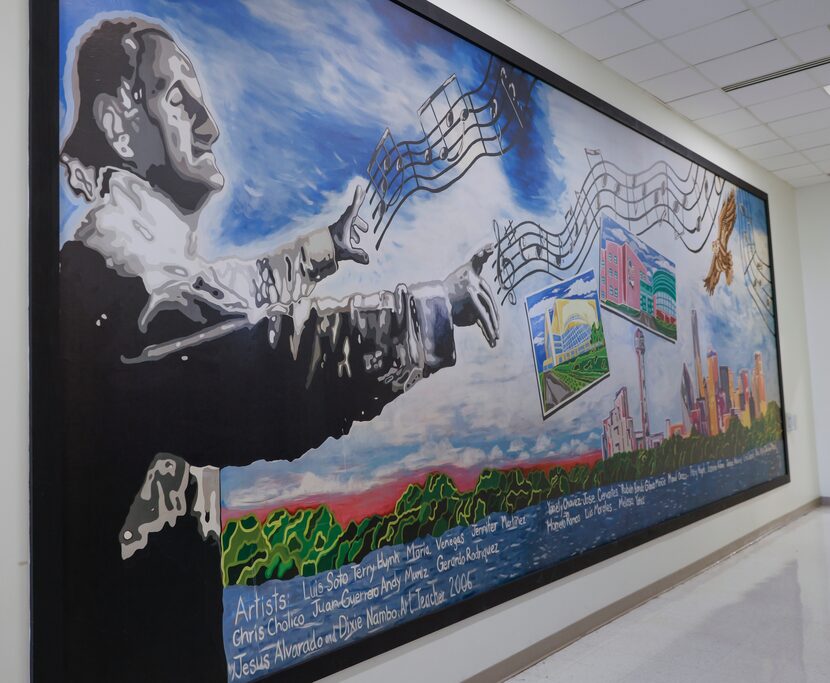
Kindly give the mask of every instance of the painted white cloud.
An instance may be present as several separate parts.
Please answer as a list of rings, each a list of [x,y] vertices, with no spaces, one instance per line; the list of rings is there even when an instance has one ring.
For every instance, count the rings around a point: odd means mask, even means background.
[[[263,476],[258,478],[249,486],[235,488],[222,494],[226,506],[237,510],[272,507],[291,501],[315,496],[338,495],[364,492],[367,488],[367,481],[361,477],[353,476],[323,476],[308,471],[278,476]],[[370,483],[375,486],[385,483],[379,476]]]
[[[377,477],[389,479],[400,476],[407,472],[416,472],[431,468],[439,468],[443,466],[451,466],[465,469],[478,467],[499,466],[505,462],[505,455],[499,446],[494,446],[488,450],[480,448],[462,447],[456,447],[446,438],[436,442],[425,443],[416,451],[411,453],[400,460],[378,468],[375,473]]]
[[[476,328],[456,329],[457,366],[440,372],[391,405],[374,422],[355,424],[348,439],[354,452],[386,443],[392,449],[408,444],[439,443],[458,434],[477,435],[484,441],[507,434],[507,451],[512,455],[519,439],[533,446],[519,451],[514,463],[552,456],[564,457],[599,448],[601,420],[607,415],[619,386],[628,386],[631,413],[636,423],[640,422],[636,356],[633,345],[635,328],[627,321],[603,311],[612,376],[546,421],[542,422],[527,323],[522,306],[502,306],[502,339],[496,349],[488,349]],[[440,276],[488,237],[489,216],[498,211],[521,213],[516,207],[507,208],[506,182],[501,165],[484,161],[450,194],[413,199],[394,228],[394,240],[388,243],[367,269],[351,268],[323,284],[323,288],[366,291]],[[662,431],[665,418],[680,420],[679,383],[683,363],[693,364],[689,311],[694,306],[701,314],[701,344],[706,350],[712,338],[705,313],[715,304],[734,321],[733,328],[746,330],[748,340],[760,339],[759,319],[746,307],[747,298],[737,280],[731,289],[721,286],[711,300],[701,288],[708,266],[709,253],[690,257],[671,236],[655,232],[648,237],[656,246],[684,262],[678,277],[678,309],[683,322],[676,345],[646,332],[646,373],[652,432]],[[458,463],[493,464],[486,448],[462,450],[444,449],[439,453],[422,451],[406,460],[408,468],[452,461]],[[335,456],[343,441],[331,440],[305,457],[312,464]],[[391,463],[377,473],[388,476],[398,468]],[[540,288],[538,283],[528,283],[527,292]],[[744,366],[751,361],[751,353],[745,352]],[[500,400],[481,400],[482,396],[498,396]],[[433,248],[437,242],[446,245],[440,251]]]
[[[635,327],[626,320],[603,311],[612,376],[544,422],[541,417],[531,348],[523,306],[502,306],[501,340],[496,349],[488,349],[476,328],[456,329],[457,364],[416,386],[409,394],[388,406],[380,417],[370,423],[355,424],[348,439],[354,452],[386,443],[392,450],[410,444],[439,443],[458,434],[477,435],[484,441],[507,435],[507,452],[515,453],[512,444],[520,439],[533,445],[518,452],[517,462],[552,456],[568,456],[599,448],[601,420],[608,414],[619,386],[628,386],[631,415],[640,422],[636,356],[633,346]],[[512,205],[502,166],[495,160],[483,160],[451,192],[433,197],[414,197],[402,213],[387,242],[368,268],[350,267],[322,285],[321,291],[363,291],[442,276],[489,237],[488,231],[493,215],[525,216],[524,212]],[[676,345],[646,332],[646,372],[652,431],[662,431],[665,418],[680,420],[679,381],[683,363],[693,364],[688,312],[693,306],[701,312],[701,342],[705,349],[711,336],[705,316],[714,302],[735,319],[734,328],[745,328],[753,339],[759,322],[747,308],[739,282],[730,290],[721,286],[711,301],[700,285],[708,267],[709,253],[692,256],[667,232],[652,231],[648,235],[649,243],[683,264],[678,273],[678,310],[683,321]],[[461,452],[448,449],[429,455],[423,451],[407,460],[409,467],[449,461],[447,452],[459,463],[489,463],[485,447]],[[344,440],[331,440],[302,459],[317,463],[335,457]],[[608,149],[624,146],[625,137],[596,125],[591,136],[608,135]],[[565,166],[580,169],[583,178],[587,168],[581,146],[575,160],[566,156]],[[525,292],[536,291],[544,284],[539,280],[527,282]],[[641,165],[650,163],[653,158],[642,155]],[[482,396],[499,396],[499,400],[481,400]],[[384,473],[388,474],[397,469],[392,462]]]
[[[555,299],[562,298],[577,297],[596,292],[596,281],[595,277],[587,278],[578,277],[567,287],[563,287],[553,294],[540,300],[528,309],[528,317],[534,318],[543,314],[550,309]]]
[[[434,75],[424,74],[436,71],[443,73],[442,80],[453,72],[453,68],[432,50],[421,45],[416,55],[392,40],[379,40],[377,36],[386,34],[386,29],[377,16],[351,3],[331,2],[324,4],[294,0],[276,3],[266,0],[242,0],[244,4],[253,15],[295,35],[306,36],[313,57],[307,70],[293,75],[291,91],[298,102],[333,108],[357,125],[366,123],[367,110],[375,118],[385,121],[397,131],[412,130],[417,122],[413,115],[436,86]],[[395,74],[394,80],[388,74]]]
[[[581,278],[574,281],[568,288],[565,296],[569,297],[582,296],[592,294],[596,292],[596,280],[594,276],[588,279],[583,279]]]
[[[535,454],[547,454],[550,450],[553,444],[552,440],[550,438],[546,433],[543,433],[538,436],[532,449]]]
[[[525,444],[524,440],[520,439],[512,439],[507,449],[507,453],[514,453],[522,451],[525,449]]]

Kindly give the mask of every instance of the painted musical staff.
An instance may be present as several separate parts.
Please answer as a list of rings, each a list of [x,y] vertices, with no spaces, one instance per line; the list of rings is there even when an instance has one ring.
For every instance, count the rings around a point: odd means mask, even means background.
[[[455,74],[451,75],[419,108],[418,116],[423,135],[420,139],[396,142],[388,128],[384,131],[372,155],[367,170],[369,180],[364,211],[369,210],[378,248],[396,213],[410,196],[419,191],[440,193],[462,178],[478,159],[487,156],[501,156],[509,151],[528,124],[530,96],[536,80],[524,72],[491,56],[483,81],[474,90],[463,91]]]
[[[774,334],[774,306],[772,292],[772,278],[770,264],[762,258],[755,245],[753,222],[745,209],[741,204],[737,219],[741,258],[743,266],[744,282],[757,309],[762,316],[769,330]]]
[[[433,160],[432,150],[436,149],[438,158],[442,161],[453,163],[462,157],[464,146],[464,137],[472,108],[469,98],[462,93],[454,73],[432,95],[417,111],[424,138],[428,144],[425,159]]]
[[[680,174],[667,161],[658,161],[646,169],[635,173],[629,172],[603,157],[601,150],[585,148],[589,171],[570,208],[565,212],[564,223],[559,230],[544,227],[533,221],[510,223],[509,228],[502,230],[496,220],[493,225],[497,244],[497,257],[493,265],[502,302],[516,303],[515,288],[525,279],[539,272],[548,273],[561,280],[568,274],[581,270],[600,231],[602,215],[607,215],[622,223],[627,223],[629,231],[641,236],[660,224],[670,229],[687,250],[696,253],[707,243],[717,220],[717,211],[724,189],[724,180],[693,162]]]

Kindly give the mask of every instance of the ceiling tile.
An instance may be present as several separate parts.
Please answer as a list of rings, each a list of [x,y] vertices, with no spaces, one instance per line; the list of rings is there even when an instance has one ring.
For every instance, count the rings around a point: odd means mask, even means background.
[[[806,177],[787,181],[793,186],[797,188],[811,186],[830,182],[830,177],[824,174],[821,175]]]
[[[786,36],[824,24],[830,23],[830,3],[825,0],[777,0],[761,7],[757,10],[760,15],[779,36]]]
[[[812,161],[817,162],[830,161],[830,144],[822,146],[806,149],[802,154]]]
[[[783,140],[778,139],[763,143],[744,147],[738,150],[749,158],[757,160],[795,151],[788,143]],[[726,140],[729,136],[724,136]]]
[[[739,51],[774,39],[775,37],[753,12],[748,10],[664,41],[667,47],[689,63],[695,64]]]
[[[777,40],[743,50],[739,52],[699,64],[697,68],[705,75],[717,84],[722,86],[741,81],[792,66],[796,63],[796,58]]]
[[[805,72],[819,85],[823,87],[830,84],[830,64],[810,69]]]
[[[620,13],[614,13],[565,33],[564,37],[582,50],[601,60],[650,43],[652,39],[641,29],[629,19]]]
[[[711,133],[719,135],[733,131],[746,128],[757,125],[758,121],[750,112],[743,108],[739,108],[732,111],[721,113],[716,115],[698,119],[694,123]]]
[[[696,119],[721,113],[735,108],[735,101],[720,89],[713,89],[709,91],[672,101],[671,106],[677,112],[691,119]]]
[[[768,158],[759,161],[760,165],[772,171],[776,171],[806,164],[810,161],[801,153],[795,152]]]
[[[821,88],[813,88],[815,89],[750,106],[749,110],[763,122],[771,122],[823,109],[830,106],[830,95]]]
[[[642,82],[641,86],[663,101],[667,102],[710,90],[712,89],[712,84],[692,68],[688,68],[675,72]]]
[[[787,180],[792,180],[817,175],[821,172],[815,164],[810,163],[803,165],[776,171],[776,175]]]
[[[814,131],[795,136],[787,137],[786,140],[794,149],[800,150],[804,150],[825,145],[830,143],[830,127],[822,130]]]
[[[784,41],[788,47],[795,52],[798,57],[804,61],[810,61],[828,56],[830,56],[830,28],[825,25],[789,36]]]
[[[591,22],[616,10],[607,0],[513,0],[512,4],[555,32],[562,33],[576,27]]]
[[[830,174],[830,161],[824,160],[826,161],[820,161],[816,164],[819,168],[819,169],[825,173]]]
[[[685,32],[742,11],[747,7],[739,0],[683,0],[644,0],[624,10],[628,14],[655,37],[662,39]]]
[[[830,120],[830,108],[812,112],[809,113],[791,117],[771,123],[769,127],[781,136],[790,136],[821,129],[827,127]]]
[[[760,125],[745,129],[731,132],[721,136],[726,141],[730,144],[738,148],[771,141],[777,139],[777,135],[764,125]]]
[[[795,93],[813,89],[816,84],[806,73],[800,72],[729,92],[731,98],[745,106],[779,98]]]
[[[626,78],[636,83],[668,73],[682,69],[686,64],[668,50],[660,43],[652,43],[643,47],[635,49],[605,60],[605,64]]]

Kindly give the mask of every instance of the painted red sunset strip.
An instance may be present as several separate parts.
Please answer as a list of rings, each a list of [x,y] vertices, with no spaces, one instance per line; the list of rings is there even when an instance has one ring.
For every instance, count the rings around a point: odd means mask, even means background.
[[[410,484],[423,485],[430,473],[441,472],[452,479],[460,491],[469,491],[475,487],[482,469],[478,468],[463,468],[452,466],[440,466],[407,473],[406,477],[358,493],[319,495],[310,496],[257,508],[239,509],[223,508],[221,512],[222,525],[233,519],[237,519],[253,514],[262,523],[273,510],[283,508],[293,514],[296,510],[327,505],[340,525],[345,527],[352,521],[360,521],[374,514],[383,515],[392,511],[399,498]],[[591,467],[603,457],[600,450],[568,458],[533,462],[526,465],[517,463],[507,467],[495,468],[504,471],[519,468],[526,474],[535,471],[547,472],[559,466],[568,471],[579,464]]]

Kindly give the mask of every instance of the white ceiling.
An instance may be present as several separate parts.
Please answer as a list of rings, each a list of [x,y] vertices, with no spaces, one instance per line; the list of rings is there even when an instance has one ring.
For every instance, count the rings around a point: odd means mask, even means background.
[[[796,187],[827,182],[830,174],[830,93],[823,88],[830,85],[830,63],[726,93],[721,87],[830,56],[830,0],[507,0],[508,2],[647,91],[673,109]]]

